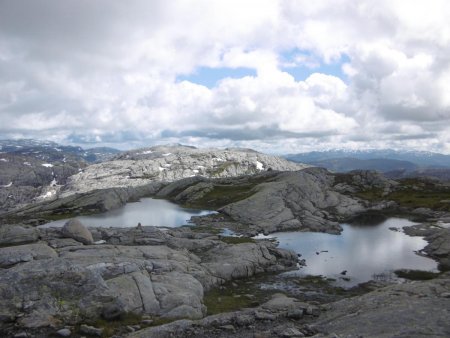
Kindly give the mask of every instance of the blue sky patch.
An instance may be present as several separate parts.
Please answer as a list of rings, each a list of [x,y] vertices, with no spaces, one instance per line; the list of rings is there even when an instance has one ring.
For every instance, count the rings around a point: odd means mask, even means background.
[[[184,80],[211,88],[215,86],[219,81],[225,78],[241,78],[247,76],[256,76],[256,70],[254,69],[241,67],[239,68],[230,68],[224,67],[220,68],[200,67],[194,73],[187,75],[178,76],[176,81],[184,81]]]
[[[296,81],[303,81],[314,73],[321,73],[338,77],[344,81],[346,80],[346,76],[342,70],[342,64],[350,62],[350,58],[347,55],[343,54],[340,59],[327,63],[323,62],[320,58],[309,52],[297,49],[294,49],[282,54],[282,59],[285,66],[281,68],[283,71],[288,73],[294,77]]]

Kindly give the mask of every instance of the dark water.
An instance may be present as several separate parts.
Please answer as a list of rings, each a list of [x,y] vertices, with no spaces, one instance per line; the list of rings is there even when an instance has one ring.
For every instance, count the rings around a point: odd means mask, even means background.
[[[135,227],[139,222],[144,226],[150,225],[155,226],[175,227],[187,224],[191,216],[198,216],[213,213],[212,211],[203,210],[187,209],[165,200],[148,198],[142,198],[139,202],[129,203],[118,209],[95,215],[87,216],[81,216],[77,217],[81,222],[87,226],[102,227]],[[68,220],[59,220],[48,223],[42,227],[61,226]]]
[[[389,230],[390,227],[400,228],[415,224],[405,219],[391,218],[379,224],[368,226],[362,226],[343,224],[343,231],[341,235],[333,235],[321,233],[299,232],[274,233],[269,237],[276,237],[281,248],[291,249],[300,254],[302,259],[306,260],[307,266],[289,274],[310,275],[320,275],[335,279],[343,285],[354,285],[374,279],[391,279],[393,270],[400,269],[413,269],[431,271],[437,271],[437,263],[432,259],[417,255],[415,252],[424,248],[427,242],[420,237],[411,237],[400,231]],[[340,273],[347,271],[345,275]]]

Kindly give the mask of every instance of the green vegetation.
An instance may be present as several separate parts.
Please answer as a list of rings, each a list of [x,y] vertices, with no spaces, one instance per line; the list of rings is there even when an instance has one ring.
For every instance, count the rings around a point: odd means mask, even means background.
[[[276,291],[268,290],[264,290],[258,287],[259,284],[255,278],[249,278],[251,279],[240,280],[225,283],[223,286],[217,287],[205,293],[204,299],[204,303],[207,307],[207,315],[211,315],[238,310],[249,307],[254,307],[270,299],[271,295]]]
[[[249,197],[255,193],[253,189],[255,185],[249,184],[248,184],[234,186],[232,185],[215,185],[211,190],[206,193],[200,198],[187,204],[188,207],[199,208],[219,208],[231,203],[239,201]]]
[[[130,312],[126,314],[115,320],[106,320],[102,318],[98,318],[98,319],[89,323],[91,325],[97,328],[102,328],[103,332],[102,337],[107,338],[105,337],[110,337],[119,333],[124,330],[125,326],[139,325],[142,327],[151,326],[149,325],[142,324],[142,315],[137,314]]]
[[[372,201],[379,201],[383,199],[384,198],[382,194],[383,194],[383,189],[379,188],[374,188],[370,189],[362,191],[356,193],[356,196],[362,199]]]
[[[423,207],[443,211],[450,211],[450,188],[448,187],[435,184],[432,185],[428,184],[412,184],[408,181],[406,182],[401,182],[401,186],[395,191],[389,194],[387,198],[395,201],[402,206],[413,208]]]
[[[213,180],[213,188],[207,191],[199,198],[195,200],[192,200],[185,204],[186,207],[197,208],[217,209],[229,204],[248,198],[257,192],[258,186],[259,184],[272,181],[273,177],[268,175],[258,175],[256,176],[243,177],[235,179],[226,179],[215,182]]]
[[[415,178],[413,179],[407,179],[399,180],[399,185],[390,193],[384,196],[383,195],[383,190],[379,188],[374,188],[357,192],[356,196],[369,201],[393,200],[401,206],[413,209],[422,207],[442,211],[450,211],[450,187],[425,179]]]
[[[417,280],[415,281],[424,280],[428,280],[433,279],[439,276],[440,274],[441,273],[427,271],[419,270],[400,269],[402,270],[397,270],[393,272],[400,278],[402,278],[410,280]]]
[[[295,278],[293,281],[305,291],[313,292],[319,292],[324,294],[337,296],[344,295],[348,294],[350,292],[346,289],[338,286],[334,286],[333,284],[336,280],[332,278],[327,278],[323,276],[319,275],[307,275],[300,278]]]

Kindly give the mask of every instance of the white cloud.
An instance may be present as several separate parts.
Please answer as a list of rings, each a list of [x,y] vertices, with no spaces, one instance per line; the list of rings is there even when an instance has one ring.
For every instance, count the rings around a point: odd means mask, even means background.
[[[449,151],[450,113],[450,5],[446,0],[418,1],[308,1],[304,0],[254,1],[99,1],[93,2],[42,0],[30,2],[4,1],[0,5],[0,133],[2,137],[20,136],[49,138],[63,140],[70,135],[73,139],[145,142],[185,141],[203,145],[249,145],[262,149],[288,150],[340,146],[357,147],[380,146],[415,147]],[[186,81],[178,82],[177,76],[194,72],[200,67],[253,68],[257,75],[238,79],[224,78],[213,89]],[[324,73],[319,64],[329,65],[345,59],[344,71],[346,78]],[[317,72],[299,82],[286,72],[300,64]],[[285,61],[284,54],[293,51],[292,60]]]

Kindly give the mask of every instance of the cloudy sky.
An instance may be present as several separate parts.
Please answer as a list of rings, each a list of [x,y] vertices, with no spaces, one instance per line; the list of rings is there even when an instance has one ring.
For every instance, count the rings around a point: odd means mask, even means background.
[[[397,148],[450,152],[450,2],[446,0],[375,0],[371,1],[337,0],[141,0],[114,1],[68,0],[0,0],[0,138],[39,138],[88,147],[107,144],[121,148],[176,142],[200,146],[242,146],[272,153],[289,153],[332,148]]]

